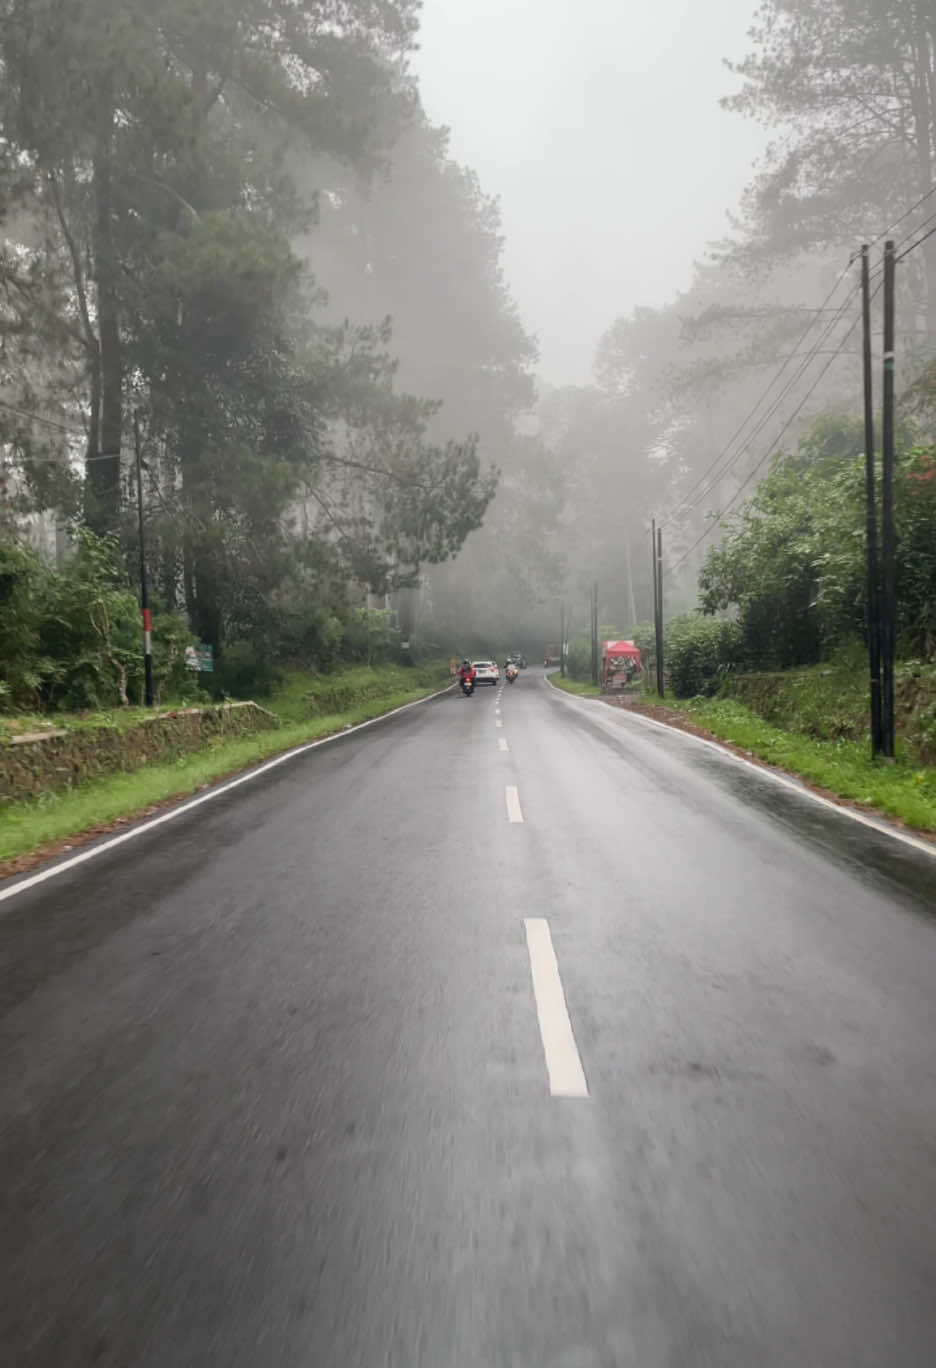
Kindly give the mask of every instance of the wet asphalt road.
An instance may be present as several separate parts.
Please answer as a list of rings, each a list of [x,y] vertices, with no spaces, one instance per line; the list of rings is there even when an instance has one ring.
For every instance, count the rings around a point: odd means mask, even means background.
[[[0,904],[0,1240],[0,1362],[22,1368],[660,1368],[679,1365],[929,1368],[936,1362],[936,923],[936,865],[694,743],[598,705],[561,698],[532,669],[502,695],[446,696],[298,758],[181,818]],[[546,918],[588,1097],[551,1096],[524,918]]]

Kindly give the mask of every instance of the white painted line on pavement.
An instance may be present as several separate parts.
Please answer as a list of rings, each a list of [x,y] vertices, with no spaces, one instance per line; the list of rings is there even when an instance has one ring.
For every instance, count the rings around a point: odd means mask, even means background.
[[[519,800],[518,790],[516,786],[507,786],[505,790],[506,805],[509,821],[513,823],[522,823],[524,820]]]
[[[797,783],[794,779],[771,768],[768,762],[759,763],[739,755],[714,741],[704,738],[636,712],[623,710],[629,721],[681,737],[686,741],[707,748],[727,760],[754,771],[762,778],[773,782],[842,816],[926,854],[932,858],[936,856],[936,846],[894,828],[842,803],[837,803],[818,794],[804,784]],[[593,702],[605,708],[598,698],[584,699],[569,695],[554,686],[550,686],[556,694],[572,707],[580,706],[587,709]]]
[[[499,706],[498,705],[495,709],[495,713],[500,716],[501,710]]]
[[[424,697],[334,734],[293,748],[217,787],[212,788],[199,796],[170,809],[158,816],[97,845],[82,850],[79,854],[21,880],[9,887],[0,889],[0,903],[26,890],[95,858],[99,855],[179,817],[292,759],[311,750],[330,744],[412,708],[419,706],[455,688],[454,684]]]
[[[495,724],[496,728],[503,728],[503,721],[500,719],[496,719]]]
[[[548,922],[542,918],[527,918],[524,922],[532,975],[534,994],[550,1086],[550,1093],[554,1096],[573,1098],[588,1098],[588,1088],[571,1025],[552,942]]]
[[[508,744],[506,739],[502,737],[498,738],[499,749],[504,752],[508,752]]]

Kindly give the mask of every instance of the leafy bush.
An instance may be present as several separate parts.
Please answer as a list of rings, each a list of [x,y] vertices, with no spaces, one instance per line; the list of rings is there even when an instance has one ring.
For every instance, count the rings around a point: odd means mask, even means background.
[[[569,641],[569,651],[566,664],[568,674],[573,678],[582,680],[591,679],[591,646],[589,634],[583,631],[573,635]]]
[[[904,458],[895,482],[895,516],[898,542],[897,569],[898,627],[902,649],[928,660],[936,653],[936,451],[932,448],[913,448]]]
[[[866,632],[866,597],[864,460],[860,434],[848,420],[820,419],[794,455],[781,457],[748,502],[726,521],[725,539],[708,553],[700,575],[700,606],[706,614],[733,609],[741,630],[745,656],[753,668],[767,670],[807,665],[829,658],[844,643],[862,639]],[[913,446],[897,456],[894,495],[897,542],[896,572],[900,650],[927,660],[936,654],[936,451]]]
[[[712,696],[718,691],[728,674],[739,667],[742,656],[742,631],[735,622],[686,614],[667,623],[664,639],[664,660],[671,688],[678,697]]]
[[[77,553],[64,571],[51,570],[32,552],[7,545],[0,546],[0,682],[0,706],[7,708],[101,708],[142,701],[144,675],[140,610],[136,596],[130,587],[116,537],[98,538],[85,528],[76,532]],[[182,688],[184,677],[184,646],[193,638],[181,615],[164,611],[157,602],[152,612],[155,693]]]
[[[656,651],[655,628],[653,623],[641,623],[634,628],[630,635],[640,652],[642,665],[645,675],[655,670],[656,662]]]
[[[42,667],[39,658],[39,616],[41,608],[40,587],[43,569],[37,557],[31,552],[9,545],[0,545],[0,707],[33,706],[37,704],[42,683]]]
[[[346,658],[372,665],[386,661],[399,653],[400,633],[392,627],[390,613],[385,611],[374,611],[361,607],[350,614],[344,628],[342,640],[343,652]]]
[[[239,699],[252,699],[269,697],[281,676],[268,650],[262,644],[246,639],[230,643],[216,663],[211,683],[215,690]]]

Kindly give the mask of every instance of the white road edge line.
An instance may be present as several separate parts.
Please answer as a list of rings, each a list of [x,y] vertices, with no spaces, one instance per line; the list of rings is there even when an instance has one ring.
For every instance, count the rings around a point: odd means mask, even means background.
[[[505,799],[508,818],[511,823],[523,823],[524,820],[519,799],[518,790],[516,786],[506,786],[505,791]]]
[[[0,904],[24,891],[86,862],[118,846],[177,818],[288,761],[311,750],[334,742],[412,708],[423,704],[453,689],[454,684],[330,736],[306,743],[285,752],[235,778],[98,845],[86,849],[71,858],[23,879],[9,887],[0,889]]]
[[[552,1097],[588,1098],[588,1088],[568,1013],[548,923],[544,918],[526,918],[524,922],[538,1019]]]
[[[498,729],[503,727],[503,723],[501,719],[495,719],[495,725]]]
[[[506,738],[500,737],[498,739],[499,749],[504,752],[507,752],[509,748]]]
[[[790,778],[763,764],[750,761],[717,743],[636,712],[627,712],[628,718],[671,735],[675,734],[711,750],[723,758],[753,770],[761,776],[844,817],[848,818],[884,836],[889,837],[936,859],[936,847],[887,825],[843,804],[836,803],[816,793],[805,785],[800,785]],[[544,682],[564,701],[573,706],[580,704],[586,707],[592,702],[599,703],[599,699],[584,699],[567,695],[564,691],[549,683],[548,679]]]

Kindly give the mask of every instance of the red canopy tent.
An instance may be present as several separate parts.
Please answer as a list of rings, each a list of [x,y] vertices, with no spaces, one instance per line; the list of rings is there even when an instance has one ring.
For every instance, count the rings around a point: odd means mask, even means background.
[[[625,640],[603,642],[602,654],[601,683],[606,686],[615,675],[625,675],[629,677],[641,669],[640,652],[633,641]]]

